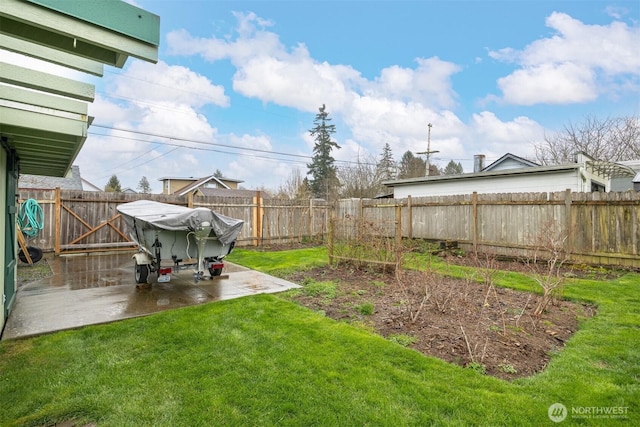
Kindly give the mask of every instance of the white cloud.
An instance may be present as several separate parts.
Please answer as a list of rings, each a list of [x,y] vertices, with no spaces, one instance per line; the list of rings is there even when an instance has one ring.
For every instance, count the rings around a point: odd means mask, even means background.
[[[556,31],[553,36],[534,41],[522,50],[507,48],[488,53],[492,58],[505,62],[514,62],[523,67],[510,75],[498,80],[505,102],[522,105],[531,105],[539,103],[563,104],[590,101],[603,94],[610,94],[619,87],[626,86],[626,90],[633,86],[637,90],[640,72],[640,28],[630,27],[622,22],[615,21],[608,25],[588,25],[563,13],[554,12],[546,20],[547,26]]]
[[[154,191],[159,191],[159,184],[152,182],[151,177],[162,171],[162,175],[181,176],[205,176],[214,172],[216,168],[222,169],[222,162],[211,152],[212,146],[197,142],[214,143],[218,141],[218,131],[198,109],[208,104],[226,107],[229,101],[222,87],[214,85],[205,77],[181,66],[170,66],[162,61],[155,65],[134,61],[123,73],[107,77],[106,91],[109,97],[98,96],[90,108],[90,113],[98,118],[78,158],[83,166],[82,173],[89,181],[96,180],[95,185],[102,186],[101,180],[105,176],[117,175],[123,186],[135,187],[143,175],[148,177]],[[132,130],[139,133],[120,132],[116,129]],[[96,136],[97,132],[109,136]]]
[[[455,93],[452,88],[450,77],[461,69],[454,64],[435,57],[431,58],[416,58],[418,65],[417,69],[403,68],[395,65],[382,70],[379,77],[373,82],[366,85],[368,95],[387,96],[397,99],[419,102],[427,106],[451,108],[455,103]]]
[[[169,52],[178,55],[199,55],[207,61],[227,60],[236,67],[232,89],[243,96],[316,114],[319,105],[326,104],[331,116],[339,125],[342,149],[333,153],[337,160],[353,161],[358,158],[378,157],[385,143],[389,143],[397,160],[408,150],[419,152],[427,149],[427,123],[432,123],[431,149],[440,151],[432,159],[444,167],[449,159],[461,160],[466,171],[472,170],[472,155],[479,153],[497,157],[509,152],[524,156],[531,155],[531,143],[543,135],[542,126],[524,116],[505,122],[489,111],[476,114],[467,125],[454,113],[458,96],[453,89],[451,77],[462,70],[459,66],[436,57],[416,59],[415,68],[392,65],[382,69],[376,78],[368,81],[352,66],[316,61],[303,43],[289,48],[281,44],[277,34],[265,30],[271,24],[251,13],[236,15],[239,21],[235,36],[196,38],[185,30],[172,31],[167,37]],[[229,106],[229,100],[222,87],[212,83],[209,76],[198,74],[185,67],[171,66],[162,61],[157,65],[134,63],[107,88],[124,102],[100,100],[101,119],[120,126],[161,135],[174,135],[186,138],[266,151],[292,151],[309,156],[315,144],[306,130],[299,133],[300,147],[274,150],[274,137],[266,134],[219,135],[218,131],[200,111],[204,105]],[[296,168],[305,169],[309,159],[266,160],[267,153],[237,154],[238,150],[208,146],[218,152],[175,149],[171,146],[119,141],[114,147],[122,150],[121,163],[133,159],[122,173],[135,186],[144,173],[158,174],[158,164],[162,169],[162,176],[204,176],[220,169],[226,177],[244,180],[247,188],[265,186],[275,189]],[[594,85],[591,70],[573,62],[525,61],[525,53],[509,49],[491,53],[497,59],[517,61],[523,68],[499,81],[507,102],[526,104],[537,97],[545,102],[565,102],[578,94],[593,98],[597,93],[590,90]],[[166,138],[154,137],[151,141],[166,142]],[[195,148],[203,145],[180,142]],[[547,93],[543,99],[538,92]]]
[[[118,77],[112,83],[111,92],[114,96],[135,101],[141,101],[152,104],[158,101],[162,103],[168,102],[176,106],[185,105],[197,108],[211,104],[225,107],[229,105],[229,99],[224,92],[224,87],[217,85],[213,85],[207,77],[198,74],[183,66],[171,66],[163,61],[153,64],[140,61],[133,61],[129,67]]]
[[[508,122],[500,120],[493,112],[484,111],[473,115],[470,125],[470,140],[479,142],[470,145],[466,148],[474,154],[485,154],[488,160],[495,160],[508,152],[523,157],[534,158],[533,144],[542,141],[544,137],[544,129],[536,122],[526,117],[517,117]]]
[[[195,38],[185,30],[172,31],[167,37],[168,51],[176,55],[198,55],[211,62],[224,59],[230,60],[236,69],[233,79],[233,90],[244,96],[256,98],[265,103],[272,103],[316,114],[319,105],[325,104],[332,118],[347,126],[347,140],[337,141],[344,147],[335,154],[336,159],[349,160],[367,154],[377,156],[385,143],[390,143],[397,158],[407,150],[421,150],[426,143],[426,124],[431,121],[437,121],[441,131],[463,127],[461,121],[450,111],[439,112],[438,108],[454,106],[456,95],[452,88],[451,76],[461,69],[454,64],[437,58],[417,58],[416,68],[386,67],[374,81],[363,78],[359,72],[350,66],[316,61],[302,43],[289,49],[280,42],[277,35],[264,29],[272,23],[262,21],[254,14],[235,14],[239,21],[236,38]],[[258,166],[244,160],[230,165],[241,176],[255,176]],[[461,146],[458,138],[456,143],[449,143],[444,152],[460,153]],[[306,135],[301,135],[308,149],[307,154],[313,149],[314,141]],[[293,165],[287,166],[281,177],[288,176]]]
[[[263,29],[272,23],[261,21],[254,13],[244,14],[236,13],[239,22],[237,39],[212,37],[206,39],[193,37],[185,30],[172,31],[167,38],[169,52],[176,55],[200,55],[207,61],[229,59],[237,68],[233,81],[234,90],[245,96],[314,113],[319,105],[325,104],[331,107],[332,113],[339,114],[348,109],[359,96],[387,98],[409,102],[413,101],[436,107],[449,107],[454,105],[456,95],[452,88],[450,76],[460,70],[457,65],[435,58],[418,58],[416,69],[391,66],[382,70],[379,77],[372,81],[365,80],[359,72],[350,66],[316,61],[310,55],[305,45],[299,44],[290,49],[283,45],[276,34]]]
[[[498,79],[498,85],[503,93],[503,98],[507,103],[521,105],[532,105],[540,103],[557,104],[576,103],[596,100],[598,95],[594,72],[587,68],[581,67],[571,63],[557,64],[548,64],[518,70],[506,77]]]

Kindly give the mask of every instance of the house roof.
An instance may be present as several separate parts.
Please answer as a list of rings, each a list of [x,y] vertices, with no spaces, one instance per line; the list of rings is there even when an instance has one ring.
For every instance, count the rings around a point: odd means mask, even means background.
[[[533,162],[521,157],[515,155],[511,153],[507,153],[500,158],[484,168],[482,171],[490,171],[498,168],[509,161],[518,165],[522,165],[522,167],[534,167],[541,166],[540,164]]]
[[[229,189],[230,187],[223,183],[217,178],[212,175],[210,176],[201,178],[198,180],[190,184],[175,191],[175,194],[181,195],[181,196],[186,194],[197,189],[202,186],[211,181],[215,181],[226,189]]]
[[[172,180],[187,181],[198,181],[204,178],[188,177],[172,177],[168,176],[170,177],[162,177],[157,179],[160,181]],[[222,181],[240,183],[245,182],[242,180],[240,180],[223,177],[219,177],[218,179]]]
[[[68,190],[83,190],[83,181],[80,174],[79,166],[73,165],[71,169],[71,173],[65,177],[56,177],[27,174],[22,174],[19,176],[18,187],[24,189],[53,189],[58,188]]]
[[[383,185],[390,187],[440,181],[473,180],[488,177],[497,176],[533,174],[546,174],[555,172],[576,170],[581,167],[586,167],[591,172],[595,174],[606,178],[621,177],[630,177],[636,174],[631,168],[617,163],[594,160],[588,160],[583,163],[570,163],[558,165],[553,165],[526,167],[514,169],[492,170],[483,169],[483,171],[475,173],[468,173],[457,175],[443,175],[413,178],[391,181],[384,181]]]
[[[95,185],[83,178],[81,179],[82,183],[82,188],[85,191],[99,191],[99,192],[103,191],[103,189]]]

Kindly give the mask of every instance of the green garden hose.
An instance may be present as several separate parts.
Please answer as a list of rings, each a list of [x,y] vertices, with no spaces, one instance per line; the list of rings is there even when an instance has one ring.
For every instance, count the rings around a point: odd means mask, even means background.
[[[36,237],[43,228],[44,226],[44,217],[42,209],[36,200],[32,199],[28,199],[20,205],[18,221],[20,228],[25,235],[31,238]]]

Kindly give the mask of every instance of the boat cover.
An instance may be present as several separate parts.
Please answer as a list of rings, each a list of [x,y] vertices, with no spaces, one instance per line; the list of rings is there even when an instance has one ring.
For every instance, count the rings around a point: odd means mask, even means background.
[[[221,243],[226,245],[236,241],[245,221],[228,217],[206,208],[191,208],[148,200],[140,200],[118,205],[117,209],[125,218],[131,227],[154,228],[172,231],[194,231],[204,222],[210,223],[216,236]]]

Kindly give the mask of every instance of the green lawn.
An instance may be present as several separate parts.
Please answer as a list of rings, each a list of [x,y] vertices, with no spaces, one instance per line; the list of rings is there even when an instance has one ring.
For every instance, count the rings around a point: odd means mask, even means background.
[[[273,295],[262,295],[158,313],[152,316],[27,339],[0,342],[0,394],[2,398],[1,425],[51,425],[68,419],[105,426],[292,425],[298,426],[507,425],[638,425],[640,418],[640,274],[628,274],[612,282],[572,281],[565,292],[569,297],[598,303],[599,314],[585,322],[563,351],[555,354],[545,373],[509,383],[431,358],[344,323],[339,323]],[[321,264],[327,255],[321,248],[267,254],[237,249],[229,260],[280,275],[297,268]],[[623,411],[625,419],[576,418],[571,411]],[[552,423],[547,414],[548,406],[557,402],[566,405],[570,415],[560,424]],[[527,277],[509,273],[499,280],[502,286],[531,287]],[[451,274],[462,274],[462,269],[450,270]]]

